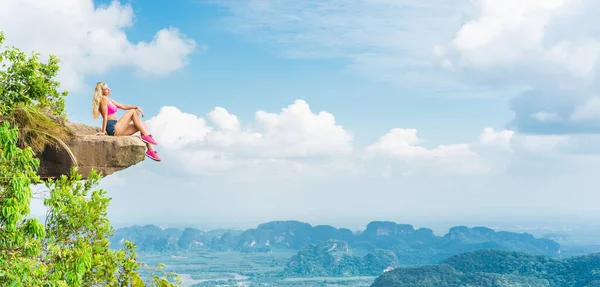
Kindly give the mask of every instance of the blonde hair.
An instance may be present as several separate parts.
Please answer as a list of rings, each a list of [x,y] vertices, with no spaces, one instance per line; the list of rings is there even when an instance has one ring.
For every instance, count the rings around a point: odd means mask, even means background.
[[[95,87],[94,93],[93,93],[92,114],[94,119],[97,119],[100,113],[100,108],[99,110],[101,100],[102,98],[102,88],[107,85],[103,82],[98,82]]]

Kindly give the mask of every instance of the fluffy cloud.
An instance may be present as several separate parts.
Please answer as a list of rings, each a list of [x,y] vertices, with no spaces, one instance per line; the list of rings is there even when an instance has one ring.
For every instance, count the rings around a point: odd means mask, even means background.
[[[315,114],[305,101],[298,100],[278,113],[259,111],[255,112],[255,122],[249,126],[242,126],[237,117],[221,107],[217,107],[207,114],[208,122],[203,118],[183,112],[176,107],[163,107],[158,115],[148,120],[147,124],[157,140],[170,156],[178,159],[178,163],[182,164],[190,171],[197,173],[213,173],[228,170],[250,170],[252,174],[262,174],[264,168],[273,169],[264,174],[271,174],[273,170],[280,171],[287,169],[305,173],[315,173],[310,168],[316,166],[338,170],[350,170],[354,172],[360,172],[359,166],[341,164],[353,153],[353,135],[335,122],[334,116],[324,111]]]
[[[5,33],[7,44],[16,46],[26,51],[34,50],[45,56],[52,54],[57,55],[61,60],[61,71],[59,77],[63,87],[70,90],[81,88],[83,76],[93,74],[101,74],[118,67],[132,67],[141,75],[150,75],[159,76],[168,74],[183,67],[187,63],[189,55],[197,49],[197,44],[175,28],[170,27],[159,30],[151,41],[134,43],[128,39],[125,30],[133,25],[134,17],[132,7],[115,1],[108,5],[96,6],[92,0],[25,1],[17,0],[3,0],[0,12],[0,26]]]
[[[218,150],[228,150],[244,156],[257,155],[261,157],[282,158],[321,156],[341,157],[350,155],[353,150],[352,144],[353,135],[336,123],[333,115],[327,112],[313,113],[306,101],[298,100],[277,114],[263,111],[256,111],[254,125],[243,129],[237,117],[229,113],[225,108],[217,107],[206,115],[213,124],[212,128],[208,126],[205,120],[196,116],[184,113],[174,107],[163,107],[158,115],[147,121],[149,128],[155,130],[157,140],[165,142],[168,148],[179,148],[184,147],[200,149],[207,148]]]
[[[580,21],[592,21],[594,15],[600,7],[595,1],[581,0],[537,0],[509,1],[479,0],[474,2],[478,11],[477,15],[462,25],[451,42],[444,46],[437,46],[435,50],[438,56],[447,57],[451,65],[458,68],[471,68],[479,70],[512,69],[516,67],[529,71],[533,69],[540,73],[546,69],[546,74],[559,73],[577,78],[592,77],[595,73],[600,51],[600,42],[593,37],[594,31]]]
[[[159,150],[167,162],[173,162],[187,172],[198,175],[232,173],[248,179],[264,176],[286,178],[301,174],[316,178],[323,177],[357,175],[393,176],[399,174],[407,176],[437,173],[478,174],[489,172],[494,165],[485,161],[501,152],[511,151],[512,131],[496,131],[487,127],[474,142],[442,145],[432,148],[424,146],[415,129],[394,128],[375,142],[364,147],[356,147],[353,143],[353,134],[337,123],[333,115],[324,111],[314,113],[305,101],[298,100],[276,113],[256,111],[254,123],[247,125],[241,124],[237,116],[231,114],[224,108],[218,107],[207,113],[206,119],[192,114],[186,113],[175,107],[163,107],[157,115],[146,122],[159,143]]]
[[[515,132],[511,130],[504,130],[498,131],[488,127],[483,129],[478,138],[466,143],[439,145],[433,148],[429,148],[419,145],[423,140],[417,136],[417,130],[396,128],[391,130],[385,135],[380,138],[377,142],[367,146],[365,150],[370,160],[376,159],[379,164],[384,163],[383,174],[387,176],[399,175],[404,177],[417,175],[448,174],[479,175],[492,173],[503,173],[511,162],[516,149],[521,149],[520,143],[514,143]]]
[[[600,131],[600,123],[596,115],[600,108],[600,103],[596,91],[599,86],[598,75],[598,63],[600,59],[600,41],[596,36],[596,27],[598,23],[595,16],[600,9],[600,4],[596,1],[582,0],[550,0],[505,1],[477,0],[475,14],[457,30],[452,40],[443,45],[436,46],[435,51],[443,65],[451,70],[467,84],[490,86],[500,89],[515,88],[518,93],[510,102],[516,117],[509,124],[510,128],[526,133],[543,134],[561,134],[596,133]]]
[[[540,175],[571,173],[593,163],[580,161],[583,156],[600,154],[600,137],[589,135],[548,135],[526,134],[504,129],[484,128],[479,135],[474,135],[472,141],[460,143],[446,143],[432,146],[418,136],[418,130],[409,128],[393,128],[370,144],[359,146],[354,145],[354,135],[336,121],[334,116],[324,111],[314,112],[305,101],[298,100],[276,113],[257,110],[252,123],[241,123],[238,117],[221,107],[214,108],[203,117],[184,112],[175,107],[163,107],[157,115],[146,122],[159,143],[158,149],[163,158],[163,163],[144,166],[158,174],[164,174],[168,169],[164,165],[172,167],[170,175],[175,178],[192,176],[207,179],[224,178],[238,182],[253,182],[262,181],[286,183],[307,180],[330,180],[334,178],[345,181],[355,178],[423,178],[455,176],[475,176],[490,175],[501,176],[506,173],[529,174],[534,170]]]
[[[147,125],[155,134],[154,136],[161,142],[161,146],[165,146],[171,149],[178,149],[188,145],[188,144],[202,141],[212,129],[206,125],[206,121],[202,118],[199,118],[195,115],[183,112],[175,107],[168,106],[161,109],[158,115],[148,120]]]
[[[586,102],[581,105],[575,107],[573,112],[570,118],[575,121],[582,121],[591,120],[596,121],[600,120],[600,97],[591,97]]]
[[[497,132],[492,128],[485,128],[480,135],[479,141],[482,145],[495,148],[502,150],[510,150],[510,146],[514,133],[514,131],[509,130],[505,130]]]
[[[436,47],[436,52],[441,56],[449,52],[445,50],[454,49],[459,59],[454,63],[458,66],[470,66],[487,69],[501,66],[518,64],[525,58],[560,58],[561,48],[557,45],[546,49],[544,41],[547,26],[552,16],[559,11],[570,0],[554,0],[546,1],[540,0],[506,1],[481,0],[476,2],[479,7],[480,13],[478,17],[464,24],[458,31],[455,37],[447,48]],[[562,52],[569,52],[563,48]]]
[[[418,145],[421,140],[417,135],[417,130],[413,129],[404,129],[396,128],[391,130],[385,135],[380,138],[378,142],[367,146],[365,149],[367,153],[371,154],[387,156],[395,160],[399,160],[405,164],[403,172],[408,172],[413,173],[416,167],[424,168],[442,168],[448,171],[471,174],[472,173],[485,172],[485,168],[482,164],[478,155],[471,150],[468,144],[463,144],[441,145],[433,149],[429,149]]]

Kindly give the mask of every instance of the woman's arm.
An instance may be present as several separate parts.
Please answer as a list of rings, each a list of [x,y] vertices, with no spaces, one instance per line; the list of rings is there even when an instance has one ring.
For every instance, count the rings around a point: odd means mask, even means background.
[[[102,133],[105,134],[106,134],[107,119],[107,108],[108,104],[107,101],[108,101],[106,97],[103,97],[101,101],[100,106],[101,114],[103,118],[102,129]]]
[[[113,100],[112,101],[119,109],[126,110],[136,109],[140,108],[138,106],[134,106],[126,104],[121,104]]]
[[[142,110],[139,106],[134,106],[125,104],[121,104],[113,100],[112,101],[117,107],[118,108],[124,110],[129,110],[134,109],[138,112],[142,114],[142,117],[144,117],[144,114]]]

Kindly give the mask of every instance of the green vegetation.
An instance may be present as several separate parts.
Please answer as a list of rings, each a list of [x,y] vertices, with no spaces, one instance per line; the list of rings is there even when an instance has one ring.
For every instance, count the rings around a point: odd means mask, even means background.
[[[176,286],[170,281],[178,281],[176,274],[164,272],[164,265],[159,265],[148,274],[146,283],[139,275],[138,269],[141,265],[134,251],[136,247],[132,242],[125,242],[125,250],[111,250],[109,240],[114,231],[105,215],[110,200],[102,189],[93,190],[101,177],[93,170],[87,181],[83,182],[76,169],[58,179],[44,182],[50,194],[44,201],[47,212],[44,222],[30,216],[30,204],[33,197],[32,186],[42,183],[37,173],[40,162],[34,155],[50,143],[59,141],[66,133],[61,135],[59,122],[49,118],[53,116],[64,116],[64,93],[57,93],[58,82],[52,79],[58,71],[58,60],[52,56],[47,64],[38,63],[38,55],[34,54],[30,58],[14,47],[0,52],[1,67],[0,72],[0,286],[18,287],[59,286]],[[0,33],[0,45],[4,38]]]
[[[377,276],[350,276],[338,277],[334,276],[322,277],[287,277],[283,272],[288,261],[296,254],[296,250],[285,250],[277,249],[270,253],[251,253],[226,251],[222,252],[205,249],[186,250],[163,252],[139,252],[140,258],[149,264],[154,264],[158,262],[164,262],[174,271],[181,275],[183,282],[182,286],[195,287],[230,286],[243,286],[252,287],[257,286],[300,287],[323,286],[334,287],[339,286],[366,287],[372,284]]]
[[[329,240],[319,244],[308,245],[291,258],[286,267],[284,274],[291,277],[303,276],[307,277],[348,276],[376,276],[380,274],[388,267],[396,267],[398,264],[398,259],[393,251],[376,249],[370,252],[363,257],[353,255],[346,242],[335,240]]]
[[[313,286],[365,286],[379,287],[414,286],[476,286],[480,287],[493,286],[499,287],[516,286],[528,287],[573,286],[600,286],[595,284],[600,283],[600,254],[581,256],[562,260],[545,256],[528,255],[524,253],[493,250],[479,250],[450,257],[438,265],[429,265],[418,267],[400,267],[377,276],[355,276],[346,274],[333,276],[308,276],[300,277],[287,273],[288,265],[285,263],[299,254],[294,251],[277,249],[270,253],[217,252],[207,249],[172,252],[140,253],[146,262],[166,262],[184,277],[184,286],[206,287],[211,286],[278,286],[283,287],[302,286],[306,287]],[[337,254],[346,254],[356,256],[352,250],[345,250],[343,244]],[[328,266],[341,266],[333,262]],[[331,252],[336,256],[336,250]],[[340,257],[329,257],[335,259]]]
[[[449,258],[439,265],[410,268],[399,268],[385,273],[375,280],[372,287],[429,286],[561,286],[597,286],[600,281],[600,254],[594,254],[570,258],[561,260],[537,255],[529,255],[524,253],[493,250],[480,250],[454,256]]]
[[[6,121],[19,128],[18,139],[18,147],[31,147],[35,153],[41,152],[46,145],[56,146],[71,136],[68,130],[61,125],[59,120],[65,118],[65,103],[64,98],[68,92],[58,92],[59,83],[54,79],[59,71],[59,60],[51,55],[47,63],[40,63],[38,54],[33,53],[29,56],[15,47],[3,47],[4,35],[0,31],[0,121]]]

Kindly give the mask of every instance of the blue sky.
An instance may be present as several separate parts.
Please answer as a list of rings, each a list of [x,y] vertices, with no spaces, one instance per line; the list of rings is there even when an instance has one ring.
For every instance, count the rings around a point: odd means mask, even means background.
[[[126,2],[61,0],[52,5],[40,3],[30,6],[11,0],[0,13],[0,23],[9,43],[44,54],[57,54],[63,61],[59,78],[69,93],[67,105],[70,120],[97,126],[90,113],[92,89],[97,81],[107,81],[116,100],[142,106],[164,162],[147,161],[103,180],[102,184],[113,197],[111,216],[117,224],[158,222],[205,226],[230,225],[248,226],[266,220],[297,219],[313,223],[360,222],[387,220],[410,223],[450,220],[456,223],[530,220],[538,218],[590,220],[599,216],[592,202],[600,198],[595,193],[600,121],[600,100],[597,96],[600,43],[594,23],[599,4],[589,0],[517,1],[429,1],[425,3],[401,0],[345,1],[340,0],[300,1],[253,0],[249,1],[134,1]]]
[[[468,129],[474,134],[490,124],[500,129],[511,116],[504,102],[493,99],[469,100],[448,99],[444,94],[435,95],[429,92],[426,87],[404,87],[386,81],[370,79],[350,70],[351,59],[345,58],[302,59],[285,57],[276,45],[230,31],[232,28],[223,23],[234,15],[223,6],[196,1],[177,1],[167,7],[156,1],[141,2],[131,2],[135,14],[134,27],[126,32],[131,42],[148,41],[158,29],[174,26],[201,45],[205,46],[189,56],[189,65],[165,78],[137,78],[128,70],[112,72],[101,77],[114,87],[116,97],[123,93],[124,100],[141,105],[151,114],[156,114],[161,106],[170,105],[181,107],[193,102],[184,111],[201,115],[216,106],[223,106],[244,121],[251,120],[254,112],[260,109],[276,111],[298,99],[306,100],[315,110],[325,110],[334,114],[340,123],[363,135],[356,140],[364,145],[374,140],[389,129],[398,125],[405,125],[428,131],[439,125],[439,119],[443,118],[448,128],[427,135],[428,139],[438,142],[466,141],[471,136],[451,131],[455,129]],[[75,107],[87,104],[87,99],[74,95],[69,102],[70,112],[74,118],[84,121],[89,118],[87,111],[80,116]],[[91,84],[99,77],[91,77],[87,84]],[[149,100],[152,104],[142,104]]]

